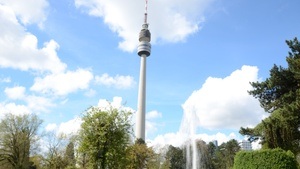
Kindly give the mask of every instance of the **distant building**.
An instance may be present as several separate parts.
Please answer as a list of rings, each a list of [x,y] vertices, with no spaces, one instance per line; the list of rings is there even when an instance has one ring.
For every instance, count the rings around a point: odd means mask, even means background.
[[[252,150],[252,146],[251,142],[247,140],[244,140],[239,143],[239,144],[241,148],[241,150]]]
[[[217,148],[218,146],[218,141],[217,140],[213,140],[212,142]]]

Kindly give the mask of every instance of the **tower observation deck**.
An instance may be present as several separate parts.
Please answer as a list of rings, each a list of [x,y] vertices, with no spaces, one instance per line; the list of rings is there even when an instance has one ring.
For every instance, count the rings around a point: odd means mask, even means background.
[[[145,7],[144,20],[144,24],[142,25],[142,29],[139,34],[139,39],[138,54],[139,56],[146,55],[148,57],[150,55],[151,51],[151,43],[150,45],[151,38],[151,34],[149,30],[148,29],[147,17],[148,15],[147,8],[148,10],[148,1],[146,0]]]
[[[149,30],[148,29],[148,24],[146,23],[145,22],[142,26],[142,30],[140,31],[139,38],[138,54],[139,56],[146,55],[148,57],[150,55],[151,51],[151,43],[150,45],[151,38],[151,34]]]
[[[140,68],[139,86],[138,97],[138,103],[136,119],[136,139],[143,139],[145,142],[145,120],[146,100],[146,59],[151,53],[151,43],[150,45],[151,38],[151,34],[149,30],[148,31],[147,14],[147,7],[148,1],[146,0],[145,11],[144,19],[144,23],[141,30],[139,34],[139,43],[138,47],[137,52],[141,59]]]

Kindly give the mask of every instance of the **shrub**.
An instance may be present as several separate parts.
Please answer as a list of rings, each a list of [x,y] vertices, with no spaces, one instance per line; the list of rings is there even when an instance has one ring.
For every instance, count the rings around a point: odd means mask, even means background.
[[[233,169],[285,169],[297,169],[297,163],[294,154],[290,151],[285,151],[281,149],[277,148],[275,149],[268,149],[253,151],[242,151],[238,152],[236,156],[235,155],[234,165]]]

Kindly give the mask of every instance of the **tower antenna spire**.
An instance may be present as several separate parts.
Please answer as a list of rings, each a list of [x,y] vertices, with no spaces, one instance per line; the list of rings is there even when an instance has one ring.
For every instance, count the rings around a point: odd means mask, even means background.
[[[148,10],[148,0],[145,0],[145,7],[144,20],[144,24],[147,24],[147,20]]]

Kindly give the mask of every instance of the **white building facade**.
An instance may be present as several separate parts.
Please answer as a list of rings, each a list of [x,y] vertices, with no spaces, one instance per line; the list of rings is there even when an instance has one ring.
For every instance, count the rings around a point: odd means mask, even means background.
[[[241,148],[241,150],[249,150],[247,151],[252,150],[252,146],[251,142],[247,140],[244,140],[239,143],[239,144]]]

